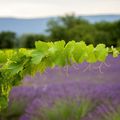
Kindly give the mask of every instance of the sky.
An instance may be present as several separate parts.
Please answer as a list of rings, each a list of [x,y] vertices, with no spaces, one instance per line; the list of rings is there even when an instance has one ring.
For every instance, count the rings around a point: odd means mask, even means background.
[[[89,15],[106,14],[120,14],[120,0],[0,0],[0,17],[8,17],[25,18],[35,18],[40,17],[57,16],[62,16],[62,15],[74,13],[76,15]]]

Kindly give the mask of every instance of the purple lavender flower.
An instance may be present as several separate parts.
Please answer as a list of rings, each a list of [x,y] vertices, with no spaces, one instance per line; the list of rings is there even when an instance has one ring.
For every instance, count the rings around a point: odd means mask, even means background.
[[[107,102],[109,103],[108,106],[112,104],[115,107],[117,107],[116,100],[118,104],[119,102],[120,104],[120,94],[119,96],[120,90],[120,84],[116,83],[107,84],[105,83],[99,84],[93,83],[89,81],[69,81],[71,82],[63,83],[54,83],[47,86],[45,90],[43,85],[43,87],[39,87],[34,89],[32,87],[32,92],[35,94],[30,94],[26,93],[31,89],[26,88],[26,92],[23,93],[23,97],[21,93],[17,93],[17,99],[16,99],[18,103],[23,104],[25,103],[26,105],[25,109],[24,107],[24,112],[25,116],[28,116],[29,120],[31,120],[31,117],[35,117],[33,116],[39,117],[40,115],[40,110],[42,107],[43,106],[49,106],[47,107],[54,105],[55,101],[62,99],[68,100],[71,99],[77,100],[82,101],[80,100],[86,99],[94,101],[95,106],[96,106],[94,114],[99,114],[95,111],[98,111],[97,107],[102,104]],[[14,102],[11,97],[11,99],[10,101],[14,103]],[[23,103],[20,103],[20,102],[22,98]],[[17,88],[14,89],[17,91]],[[11,95],[12,97],[12,92]],[[18,88],[19,90],[19,87]],[[103,107],[102,108],[103,110]]]
[[[22,83],[23,85],[36,86],[40,86],[46,84],[50,84],[52,83],[72,81],[78,80],[88,80],[93,81],[98,83],[105,82],[116,82],[120,80],[119,78],[120,64],[120,56],[117,58],[113,58],[112,55],[109,55],[107,58],[106,62],[104,63],[97,62],[93,64],[89,64],[85,62],[81,64],[74,64],[70,66],[66,66],[62,68],[63,67],[56,67],[53,69],[48,68],[43,74],[38,73],[33,77],[28,76],[25,78],[24,79]]]
[[[120,56],[117,58],[113,58],[109,55],[108,57],[105,64],[97,63],[90,65],[86,62],[82,64],[74,64],[71,66],[66,66],[66,68],[62,68],[56,67],[53,69],[48,68],[43,74],[37,73],[35,77],[31,78],[33,77],[28,76],[24,79],[22,85],[14,88],[12,90],[10,93],[9,100],[9,104],[8,108],[10,111],[15,102],[16,103],[22,106],[23,106],[22,111],[22,115],[18,116],[20,120],[29,120],[33,119],[33,120],[38,118],[41,116],[41,112],[40,112],[43,106],[50,107],[54,106],[55,102],[59,100],[68,100],[68,102],[71,98],[72,100],[79,101],[79,103],[84,100],[88,100],[93,101],[94,106],[92,110],[88,111],[90,112],[81,120],[97,120],[103,120],[103,114],[108,112],[112,113],[114,112],[110,110],[110,107],[116,109],[119,104],[120,106],[120,81],[119,77],[120,65],[119,60],[120,62]]]

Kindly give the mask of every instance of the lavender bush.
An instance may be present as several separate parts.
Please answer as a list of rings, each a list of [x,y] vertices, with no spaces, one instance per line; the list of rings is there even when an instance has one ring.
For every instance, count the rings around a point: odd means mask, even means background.
[[[94,64],[90,64],[85,63],[81,64],[74,64],[71,66],[66,66],[63,68],[56,67],[53,69],[48,69],[42,74],[37,73],[35,77],[27,76],[19,87],[14,87],[10,93],[9,98],[9,105],[7,110],[2,119],[5,120],[120,120],[120,80],[119,76],[120,70],[120,56],[117,58],[112,58],[112,56],[108,56],[106,63],[100,63],[98,62]]]

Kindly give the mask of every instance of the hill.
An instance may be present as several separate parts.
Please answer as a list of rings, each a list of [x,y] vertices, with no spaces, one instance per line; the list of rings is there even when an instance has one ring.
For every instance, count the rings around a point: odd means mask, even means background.
[[[41,33],[46,34],[45,29],[46,31],[47,26],[47,22],[52,18],[57,18],[55,17],[50,17],[46,18],[39,18],[29,19],[25,19],[9,18],[0,18],[0,32],[3,31],[12,31],[17,33],[17,35],[19,35],[29,33]],[[92,16],[79,16],[87,20],[92,23],[103,21],[107,21],[112,22],[118,20],[120,20],[120,15],[96,15]]]

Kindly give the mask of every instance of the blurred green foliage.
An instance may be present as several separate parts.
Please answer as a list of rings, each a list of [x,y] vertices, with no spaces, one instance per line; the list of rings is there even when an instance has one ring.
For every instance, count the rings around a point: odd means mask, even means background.
[[[42,34],[38,35],[40,34],[26,34],[21,36],[20,35],[19,41],[19,45],[18,43],[19,47],[30,48],[34,48],[35,47],[34,44],[35,46],[35,41],[36,41],[40,40],[45,42],[45,40],[46,42],[48,38],[46,38],[48,37]]]
[[[68,15],[60,17],[56,19],[51,19],[48,23],[48,29],[46,30],[48,33],[47,35],[41,34],[27,34],[20,36],[15,36],[17,35],[13,32],[1,32],[0,35],[0,48],[8,48],[19,47],[30,48],[34,48],[34,43],[39,40],[47,42],[52,41],[52,42],[61,40],[65,40],[66,43],[70,41],[70,40],[81,41],[85,41],[88,46],[88,44],[92,44],[95,46],[100,43],[103,43],[107,45],[105,46],[111,47],[109,46],[120,47],[120,19],[119,21],[109,22],[102,21],[98,23],[93,23],[95,24],[90,23],[86,20],[83,19],[79,17],[76,17],[73,13],[72,15]]]
[[[16,34],[13,32],[8,32],[10,31],[6,32],[1,32],[0,35],[0,48],[11,48],[15,47],[15,46],[16,40],[15,42],[16,38]]]
[[[90,23],[87,21],[82,19],[82,18],[74,16],[75,15],[67,15],[63,17],[58,18],[60,19],[58,20],[53,20],[49,21],[48,26],[48,31],[50,34],[50,39],[53,40],[59,40],[63,39],[67,42],[71,40],[80,41],[85,41],[87,45],[88,44],[93,44],[95,46],[100,43],[104,43],[105,45],[109,47],[113,45],[115,47],[120,46],[120,21],[111,22],[107,22],[103,21],[98,23],[93,23],[95,24]]]

